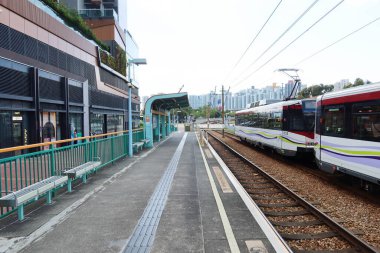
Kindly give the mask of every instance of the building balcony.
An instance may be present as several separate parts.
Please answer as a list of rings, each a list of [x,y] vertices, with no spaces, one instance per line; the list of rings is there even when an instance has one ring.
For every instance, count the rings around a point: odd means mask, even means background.
[[[78,12],[81,16],[82,18],[87,19],[113,19],[117,21],[118,21],[118,16],[117,12],[113,9],[79,9]]]
[[[132,58],[138,58],[139,54],[139,49],[137,44],[133,38],[129,31],[125,31],[126,41],[126,51],[129,57]]]

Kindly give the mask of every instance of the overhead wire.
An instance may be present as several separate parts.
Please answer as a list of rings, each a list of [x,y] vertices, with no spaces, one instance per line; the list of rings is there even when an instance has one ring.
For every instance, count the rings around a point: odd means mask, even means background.
[[[282,0],[279,1],[279,2],[274,9],[270,15],[261,28],[253,39],[245,50],[243,54],[240,57],[231,70],[224,79],[223,83],[226,81],[231,74],[236,68],[248,51],[251,46],[252,46],[254,42],[260,34],[264,28],[276,11],[282,2]]]
[[[350,36],[356,33],[377,21],[380,20],[380,16],[370,22],[364,25],[350,33],[344,36],[336,41],[325,47],[313,54],[307,57],[295,64],[293,65],[297,65],[307,60],[308,60],[318,54],[336,44]]]
[[[300,21],[304,15],[306,15],[319,0],[315,0],[298,18],[294,21],[293,22],[279,37],[277,37],[275,41],[258,57],[243,71],[242,71],[240,75],[244,73],[254,65],[258,60],[262,58],[262,56],[272,48],[284,35]],[[237,85],[232,85],[235,86]]]
[[[284,51],[291,45],[294,43],[301,37],[317,24],[322,20],[329,14],[334,10],[341,4],[346,0],[342,0],[338,3],[331,9],[315,22],[303,32],[287,45],[263,64],[248,76],[247,78],[251,76],[255,73],[257,72],[265,66],[271,61],[279,55]]]

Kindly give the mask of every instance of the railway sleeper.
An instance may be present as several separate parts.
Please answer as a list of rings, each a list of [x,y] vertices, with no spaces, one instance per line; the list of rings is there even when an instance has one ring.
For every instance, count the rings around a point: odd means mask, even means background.
[[[279,212],[273,211],[263,211],[264,214],[268,216],[297,216],[310,214],[310,212],[306,210],[299,210],[297,211],[283,211]]]
[[[276,186],[272,185],[271,186],[265,185],[259,186],[252,184],[254,185],[248,186],[247,187],[248,189],[246,190],[257,189],[276,189]]]
[[[321,221],[317,220],[312,220],[310,221],[303,221],[295,222],[277,221],[271,221],[272,225],[286,227],[297,227],[295,226],[304,227],[309,226],[322,225],[323,223]]]
[[[291,202],[293,203],[273,203],[269,204],[263,203],[255,203],[260,207],[294,207],[299,206],[299,204],[295,202]]]
[[[251,198],[254,200],[282,200],[286,201],[284,200],[289,200],[289,197],[284,195],[285,196],[259,196],[252,194],[250,194]]]
[[[256,194],[261,195],[272,194],[283,193],[282,191],[276,188],[270,188],[272,189],[262,190],[256,190],[258,189],[253,190],[247,189],[247,192],[251,194]]]
[[[273,184],[267,181],[241,181],[243,182],[239,182],[244,186],[257,185],[262,184],[260,185],[265,184],[263,185]]]
[[[327,238],[336,237],[337,235],[336,233],[331,231],[332,232],[324,232],[312,234],[308,233],[296,234],[280,233],[280,234],[284,239],[289,240],[308,240],[323,239]]]
[[[238,179],[241,184],[250,185],[263,184],[263,181],[259,180],[256,178],[251,177],[248,181],[246,178],[250,176],[249,175],[237,176],[236,175],[234,176]],[[271,184],[272,183],[266,182],[267,184]]]

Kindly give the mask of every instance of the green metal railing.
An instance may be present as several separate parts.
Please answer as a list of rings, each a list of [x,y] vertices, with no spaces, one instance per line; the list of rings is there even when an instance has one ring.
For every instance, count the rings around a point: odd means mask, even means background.
[[[60,175],[64,170],[78,166],[99,157],[102,163],[98,169],[117,160],[122,157],[128,155],[128,131],[121,132],[88,137],[83,137],[69,140],[65,140],[54,142],[29,145],[24,147],[17,147],[5,149],[0,149],[0,153],[12,152],[14,150],[20,150],[24,151],[33,148],[42,150],[25,154],[0,159],[0,197],[4,196],[8,194],[55,175]],[[133,130],[133,142],[137,142],[143,139],[144,134],[142,129]],[[5,216],[14,211],[11,207],[0,208],[0,218]],[[56,146],[64,143],[67,146],[58,147]]]

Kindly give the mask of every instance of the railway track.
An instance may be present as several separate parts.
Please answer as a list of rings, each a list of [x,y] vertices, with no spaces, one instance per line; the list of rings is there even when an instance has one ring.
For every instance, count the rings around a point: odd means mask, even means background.
[[[280,155],[275,152],[270,152],[267,150],[260,150],[264,154],[270,159],[275,159],[279,160],[304,172],[312,175],[338,187],[347,191],[351,192],[355,191],[355,195],[365,200],[375,204],[380,205],[379,190],[371,190],[362,185],[359,180],[344,174],[330,174],[318,169],[316,164],[314,162],[310,163],[311,157],[300,157],[296,160],[292,157],[285,157]],[[238,142],[243,145],[254,148],[252,145],[246,142],[242,142],[240,138],[231,133],[225,132],[225,136]],[[213,131],[221,135],[221,131]]]
[[[323,210],[319,210],[315,207],[319,203],[310,203],[265,172],[214,135],[209,132],[209,142],[221,157],[232,172],[269,220],[279,233],[290,246],[294,252],[314,252],[312,253],[333,252],[349,253],[352,252],[377,252],[374,248],[354,234],[326,215]]]

